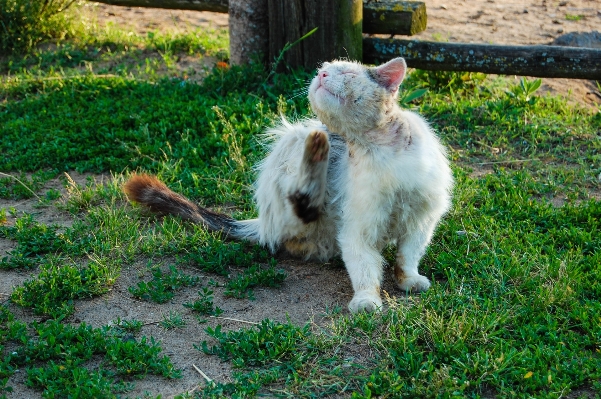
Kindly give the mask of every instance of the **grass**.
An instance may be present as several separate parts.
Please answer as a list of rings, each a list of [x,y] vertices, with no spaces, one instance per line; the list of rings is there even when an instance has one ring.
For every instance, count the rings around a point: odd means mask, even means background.
[[[585,17],[584,15],[568,14],[566,14],[565,19],[571,21],[579,21]]]
[[[161,349],[152,338],[143,337],[138,340],[124,335],[121,329],[106,327],[95,329],[83,323],[76,327],[64,323],[60,320],[53,320],[42,323],[34,322],[28,326],[14,318],[8,309],[2,305],[0,309],[2,317],[0,321],[0,344],[12,343],[12,351],[4,357],[0,376],[8,377],[20,367],[26,366],[26,385],[42,390],[45,397],[111,397],[113,392],[125,391],[129,389],[126,383],[131,376],[154,374],[169,378],[179,378],[180,372],[174,368],[168,357],[160,355]],[[98,370],[90,370],[87,364],[91,361],[97,361],[103,366]],[[7,380],[0,379],[0,395],[3,391],[10,392],[10,388],[5,385]]]
[[[83,20],[76,38],[44,45],[23,56],[14,55],[0,61],[0,197],[9,202],[39,197],[36,210],[57,209],[74,219],[68,227],[40,222],[35,213],[25,215],[9,208],[0,210],[0,239],[13,245],[0,262],[0,274],[22,269],[34,274],[12,291],[9,304],[0,309],[0,397],[20,388],[12,380],[17,368],[26,373],[25,383],[48,397],[108,397],[130,393],[134,376],[179,377],[179,373],[154,339],[140,335],[145,324],[137,320],[117,320],[97,329],[73,320],[74,306],[92,297],[103,298],[120,280],[122,271],[140,264],[170,266],[140,269],[139,280],[123,295],[161,302],[174,302],[184,286],[197,284],[198,296],[178,311],[163,311],[160,323],[167,334],[185,331],[185,311],[203,317],[218,316],[239,298],[252,298],[255,287],[276,287],[286,280],[274,257],[260,247],[230,241],[173,218],[158,219],[126,203],[119,187],[130,171],[143,170],[156,174],[178,192],[239,217],[257,216],[251,201],[254,164],[266,153],[259,134],[282,114],[292,119],[308,115],[308,103],[301,93],[310,74],[300,70],[277,75],[253,66],[179,71],[177,60],[181,56],[226,58],[224,32],[173,34],[131,35],[112,26],[100,31],[89,18]],[[207,323],[208,338],[194,341],[200,356],[216,356],[235,370],[228,383],[210,382],[187,397],[320,397],[338,393],[352,398],[445,397],[556,397],[568,395],[594,397],[601,395],[601,182],[601,112],[568,104],[563,98],[537,96],[537,80],[515,81],[469,73],[413,71],[404,85],[403,105],[420,111],[438,131],[452,158],[456,180],[453,208],[442,223],[423,260],[422,269],[434,282],[432,289],[419,296],[388,298],[385,313],[350,316],[337,307],[327,310],[322,323],[301,325],[265,320],[255,327],[232,330]],[[111,179],[77,184],[69,175],[72,171],[111,174]],[[15,316],[14,305],[43,316],[43,322],[25,322]],[[56,176],[65,184],[64,194],[43,187]]]

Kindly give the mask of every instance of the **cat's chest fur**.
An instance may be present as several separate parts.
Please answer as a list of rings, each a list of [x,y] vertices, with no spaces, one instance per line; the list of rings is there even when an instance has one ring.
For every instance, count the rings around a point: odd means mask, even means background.
[[[413,222],[414,216],[426,212],[424,199],[429,193],[429,185],[435,183],[427,179],[432,173],[420,158],[423,157],[421,132],[413,131],[413,138],[406,131],[398,139],[398,144],[394,146],[366,146],[360,143],[346,142],[346,151],[340,162],[338,172],[343,176],[334,187],[339,191],[332,197],[338,199],[340,216],[339,220],[339,229],[345,229],[344,224],[350,224],[354,228],[363,229],[362,235],[378,247],[382,247],[387,244],[394,241],[399,234],[403,234]],[[365,223],[365,219],[371,219],[374,223]]]

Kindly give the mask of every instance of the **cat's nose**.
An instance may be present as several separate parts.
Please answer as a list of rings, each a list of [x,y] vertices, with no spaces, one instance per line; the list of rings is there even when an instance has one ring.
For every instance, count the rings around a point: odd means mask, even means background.
[[[325,71],[320,71],[318,75],[320,80],[320,84],[321,82],[325,77],[329,76],[329,74]]]

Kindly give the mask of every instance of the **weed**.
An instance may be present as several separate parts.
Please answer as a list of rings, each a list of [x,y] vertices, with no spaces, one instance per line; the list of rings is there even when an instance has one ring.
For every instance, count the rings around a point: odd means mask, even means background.
[[[218,274],[224,276],[229,276],[229,266],[248,267],[256,262],[265,262],[271,259],[267,250],[257,245],[253,245],[246,242],[224,242],[220,238],[213,236],[209,236],[202,245],[184,258],[194,266],[204,271]]]
[[[175,266],[169,266],[169,272],[164,273],[156,266],[152,271],[153,279],[148,282],[140,282],[134,287],[129,287],[129,291],[134,297],[146,300],[151,300],[158,303],[163,303],[167,302],[173,298],[176,291],[183,287],[192,286],[198,284],[199,278],[187,275],[177,270]]]
[[[72,213],[76,213],[80,211],[85,210],[96,204],[99,202],[97,186],[93,180],[89,180],[85,187],[82,187],[73,180],[69,174],[65,173],[65,176],[67,180],[67,195],[64,201],[63,208]]]
[[[301,349],[305,344],[310,333],[308,324],[303,329],[290,324],[282,324],[267,320],[263,320],[257,328],[241,331],[222,332],[220,325],[213,329],[208,326],[207,333],[218,341],[218,345],[209,347],[207,342],[203,341],[198,349],[207,354],[216,355],[223,360],[233,359],[233,364],[238,367],[264,365],[270,362],[294,359],[302,355]]]
[[[266,385],[279,386],[273,391],[283,396],[295,397],[318,396],[345,392],[355,384],[348,377],[358,371],[358,365],[347,359],[339,358],[339,343],[335,338],[331,340],[324,335],[313,335],[309,325],[298,327],[288,323],[279,323],[268,320],[253,328],[224,333],[219,325],[215,329],[207,328],[208,334],[217,340],[217,344],[210,347],[206,341],[194,346],[208,355],[218,355],[221,359],[231,361],[233,366],[243,370],[232,383],[208,385],[197,397],[219,398],[237,393],[255,397],[259,390],[264,390]]]
[[[29,177],[23,173],[17,178],[16,176],[3,173],[0,173],[0,198],[11,199],[26,199],[38,196],[34,193],[37,191],[43,186],[43,183],[55,174],[51,172],[36,172]]]
[[[137,375],[143,375],[150,373],[161,375],[167,378],[180,378],[181,372],[175,368],[167,356],[159,356],[162,350],[157,342],[151,337],[149,341],[145,336],[138,341],[132,339],[122,340],[114,337],[106,348],[106,359],[115,367],[118,374],[126,376]]]
[[[407,106],[413,101],[427,94],[428,89],[417,89],[413,90],[406,90],[401,93],[399,97],[399,104],[406,107]]]
[[[33,368],[27,370],[27,377],[26,384],[33,387],[42,388],[48,394],[45,396],[54,398],[69,397],[110,398],[114,397],[113,393],[114,387],[110,374],[105,370],[92,371],[71,362],[65,362],[57,363],[50,361],[45,367]]]
[[[534,105],[536,101],[536,97],[531,97],[540,87],[542,83],[541,79],[530,80],[530,81],[525,78],[521,78],[519,85],[512,86],[507,93],[511,98],[515,99],[522,104]]]
[[[61,193],[59,190],[53,189],[51,189],[47,191],[45,195],[45,200],[50,202],[56,200],[61,197]]]
[[[213,291],[205,287],[203,287],[202,291],[198,291],[199,299],[192,303],[186,303],[182,305],[189,308],[203,316],[213,315],[218,316],[224,312],[218,307],[214,307],[213,300]]]
[[[112,325],[116,328],[120,329],[124,331],[132,334],[136,334],[140,332],[143,326],[142,322],[134,319],[135,320],[123,320],[119,318],[113,322]]]
[[[281,270],[276,270],[275,267],[276,261],[272,260],[267,268],[264,268],[257,264],[255,264],[227,282],[224,294],[227,296],[238,298],[242,298],[246,297],[253,298],[253,293],[252,288],[259,286],[268,287],[279,287],[287,275]]]
[[[163,328],[168,329],[180,328],[186,325],[185,321],[179,313],[170,311],[168,315],[163,314],[163,319],[159,323]]]
[[[149,373],[161,375],[167,378],[178,378],[180,374],[166,356],[160,356],[161,349],[154,340],[143,337],[138,341],[124,336],[119,331],[107,327],[95,329],[83,323],[76,327],[64,324],[59,319],[42,323],[35,322],[30,325],[34,335],[30,337],[24,325],[20,328],[19,335],[9,334],[9,338],[19,343],[13,354],[6,358],[7,365],[12,368],[26,366],[26,385],[43,389],[43,397],[114,397],[114,392],[123,390],[123,384],[115,381],[115,374],[123,379],[132,376],[143,376]],[[102,369],[93,371],[85,367],[85,363],[99,356],[103,356],[105,364]],[[5,332],[3,325],[0,331]],[[114,373],[109,367],[114,367]]]

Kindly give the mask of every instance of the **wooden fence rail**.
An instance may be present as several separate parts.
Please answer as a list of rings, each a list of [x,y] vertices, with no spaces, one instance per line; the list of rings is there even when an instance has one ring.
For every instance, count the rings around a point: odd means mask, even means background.
[[[363,38],[363,61],[367,63],[380,63],[399,56],[404,57],[409,67],[428,70],[436,70],[481,72],[489,74],[520,75],[525,76],[601,80],[601,50],[596,49],[541,45],[529,46],[514,46],[479,44],[446,43],[393,39]]]
[[[363,32],[374,34],[386,34],[413,35],[426,29],[427,19],[425,3],[418,1],[399,1],[387,0],[381,1],[363,0]],[[229,0],[93,0],[101,3],[120,6],[139,7],[146,7],[170,9],[219,12],[228,14]]]

